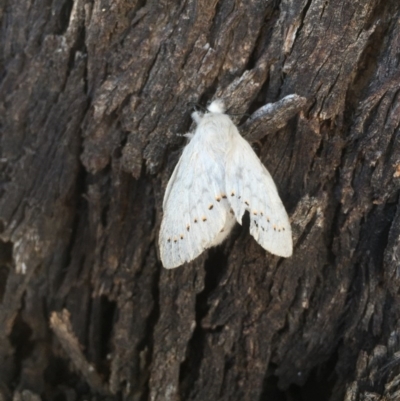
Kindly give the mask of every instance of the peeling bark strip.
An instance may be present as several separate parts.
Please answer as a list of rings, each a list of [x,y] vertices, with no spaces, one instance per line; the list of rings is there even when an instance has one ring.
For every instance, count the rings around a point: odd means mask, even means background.
[[[294,95],[289,95],[277,102],[272,104],[267,104],[256,111],[246,122],[241,128],[242,135],[249,141],[255,141],[262,138],[267,134],[271,135],[286,125],[289,119],[295,116],[306,104],[307,100],[303,97],[293,94]]]
[[[73,331],[70,320],[70,315],[67,310],[64,310],[60,313],[53,312],[50,318],[51,327],[62,346],[62,347],[70,359],[72,363],[94,391],[101,394],[107,394],[107,392],[103,385],[100,377],[95,370],[95,368],[88,362],[83,354],[81,347]]]
[[[93,399],[102,393],[115,400],[190,401],[219,400],[239,401],[272,399],[348,401],[381,400],[397,401],[399,366],[397,361],[400,314],[400,207],[400,113],[399,88],[400,8],[398,0],[234,0],[190,0],[183,2],[5,0],[0,7],[0,399],[30,400]],[[291,219],[295,246],[293,257],[283,260],[266,254],[249,236],[247,227],[236,227],[226,243],[176,271],[162,271],[156,247],[163,193],[184,144],[182,135],[191,131],[190,102],[205,104],[214,98],[224,98],[230,113],[252,115],[239,127],[248,140],[257,142],[259,157],[271,173]]]

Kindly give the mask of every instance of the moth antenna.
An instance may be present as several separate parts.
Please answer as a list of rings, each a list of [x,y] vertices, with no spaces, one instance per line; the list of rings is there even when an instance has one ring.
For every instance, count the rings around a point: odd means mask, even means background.
[[[196,112],[197,111],[199,111],[196,109],[200,109],[203,113],[206,112],[206,108],[202,106],[198,103],[194,102],[189,102],[186,104],[190,107],[194,108]]]

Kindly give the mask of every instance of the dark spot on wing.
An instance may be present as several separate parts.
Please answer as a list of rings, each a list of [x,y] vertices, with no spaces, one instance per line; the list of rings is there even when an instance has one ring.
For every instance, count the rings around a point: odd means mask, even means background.
[[[222,196],[223,199],[226,199],[227,197],[224,193]]]
[[[235,194],[232,190],[231,196],[234,196]]]
[[[246,200],[245,203],[248,207],[249,205],[249,204]]]
[[[208,208],[209,210],[213,209],[213,204],[211,204]]]
[[[184,238],[182,234],[180,236],[181,241],[182,239],[183,241],[183,237]]]
[[[207,219],[208,218],[204,217],[202,219],[203,222],[207,221]]]
[[[169,239],[168,237],[167,242],[170,243],[171,241],[170,237]]]
[[[194,223],[197,223],[198,221],[196,217],[194,220]]]

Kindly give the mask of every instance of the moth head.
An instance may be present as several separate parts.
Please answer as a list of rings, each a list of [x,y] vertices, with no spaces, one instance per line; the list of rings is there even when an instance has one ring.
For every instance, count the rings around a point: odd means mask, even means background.
[[[225,109],[225,107],[224,103],[222,99],[216,99],[207,107],[208,111],[212,113],[224,113]]]

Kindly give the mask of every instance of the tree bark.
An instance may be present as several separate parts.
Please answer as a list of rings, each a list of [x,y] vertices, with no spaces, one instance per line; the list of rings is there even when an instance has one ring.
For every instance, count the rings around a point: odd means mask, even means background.
[[[172,401],[179,400],[308,400],[351,401],[400,399],[399,339],[400,329],[400,207],[400,102],[399,98],[400,4],[397,0],[189,0],[185,1],[5,0],[0,3],[1,32],[0,117],[1,144],[0,251],[0,400],[72,400],[89,399]],[[291,219],[295,246],[292,258],[282,259],[266,253],[250,236],[247,225],[239,226],[222,246],[205,252],[197,260],[174,270],[164,270],[158,256],[157,244],[165,187],[186,141],[180,135],[191,130],[190,103],[204,104],[214,98],[223,98],[243,135],[256,143],[258,154],[274,178]]]

